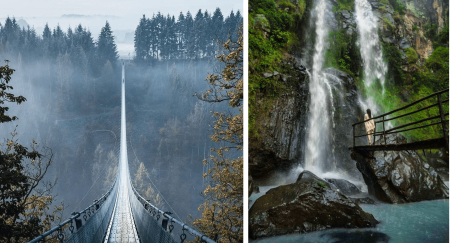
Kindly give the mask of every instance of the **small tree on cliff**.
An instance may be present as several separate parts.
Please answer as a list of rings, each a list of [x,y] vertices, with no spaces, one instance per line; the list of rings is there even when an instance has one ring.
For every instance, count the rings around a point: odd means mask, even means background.
[[[228,242],[243,242],[243,156],[232,159],[227,158],[226,154],[232,150],[243,151],[243,109],[242,105],[243,97],[243,44],[242,25],[241,25],[237,42],[228,41],[222,44],[224,48],[224,53],[217,56],[220,62],[224,62],[225,66],[221,72],[216,74],[209,74],[206,80],[209,81],[210,89],[201,94],[195,95],[202,100],[209,102],[228,102],[229,106],[239,111],[235,112],[224,113],[214,112],[213,116],[217,118],[214,124],[214,132],[211,138],[214,142],[222,142],[226,145],[217,149],[210,149],[216,152],[216,155],[212,155],[209,159],[213,162],[213,167],[202,177],[210,177],[210,183],[204,191],[205,202],[199,206],[199,211],[202,211],[202,218],[194,220],[193,224],[202,232],[215,241],[223,243]],[[202,163],[207,164],[206,159]]]
[[[52,161],[52,155],[50,150],[44,150],[44,153],[38,152],[38,145],[33,141],[30,149],[18,143],[15,137],[17,133],[14,131],[11,139],[6,139],[5,143],[0,144],[0,242],[22,242],[34,238],[50,228],[53,221],[61,219],[55,215],[62,210],[62,206],[56,207],[53,212],[48,212],[53,201],[51,194],[55,182],[48,182],[43,180],[46,173]],[[13,121],[18,117],[7,115],[8,107],[4,106],[5,102],[9,102],[20,104],[27,100],[22,96],[16,96],[8,91],[14,88],[8,84],[14,71],[7,65],[0,67],[0,124]]]

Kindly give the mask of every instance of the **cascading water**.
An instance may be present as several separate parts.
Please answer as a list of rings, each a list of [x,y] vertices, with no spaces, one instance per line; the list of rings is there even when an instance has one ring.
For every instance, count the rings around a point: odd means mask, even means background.
[[[326,168],[326,166],[329,156],[332,151],[330,151],[331,146],[330,139],[330,122],[331,118],[328,110],[327,81],[325,76],[322,71],[324,62],[324,56],[326,40],[328,33],[328,29],[325,22],[326,0],[320,0],[315,7],[316,19],[316,24],[315,28],[316,32],[316,38],[315,49],[313,59],[313,65],[311,79],[309,85],[310,96],[309,113],[309,129],[306,142],[305,161],[305,169],[312,171],[318,174],[322,174],[323,170],[332,168]]]
[[[368,96],[366,100],[359,103],[365,111],[368,107],[372,110],[372,114],[379,114],[381,111],[375,101],[373,96],[370,95],[374,93],[371,86],[375,81],[379,81],[382,89],[382,93],[384,93],[384,89],[385,75],[387,71],[387,66],[383,61],[383,56],[378,34],[378,23],[377,25],[378,18],[373,14],[371,4],[366,0],[355,0],[355,5],[356,19],[358,30],[358,44],[364,65],[364,82]]]

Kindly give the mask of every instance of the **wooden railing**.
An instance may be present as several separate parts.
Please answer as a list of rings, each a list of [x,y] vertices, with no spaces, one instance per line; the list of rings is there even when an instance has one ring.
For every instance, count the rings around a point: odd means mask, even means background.
[[[443,135],[443,139],[445,139],[447,150],[449,145],[448,140],[448,130],[447,126],[449,121],[444,118],[449,115],[449,111],[445,112],[442,105],[444,103],[449,102],[449,99],[442,100],[442,95],[449,92],[449,88],[435,93],[411,103],[405,106],[367,120],[356,123],[352,125],[353,129],[353,147],[356,146],[355,142],[356,138],[360,137],[364,137],[368,135],[373,135],[373,141],[375,142],[376,136],[381,136],[381,138],[384,138],[384,144],[386,147],[386,135],[404,132],[413,130],[420,129],[431,126],[442,126]],[[386,122],[392,121],[403,117],[433,108],[433,107],[438,106],[439,110],[439,115],[430,117],[402,125],[392,128],[386,130]],[[410,107],[420,103],[426,100],[434,98],[437,97],[437,102],[433,104],[408,113],[389,118],[387,116],[397,112],[405,110]],[[359,135],[355,135],[355,126],[362,124],[370,120],[375,120],[375,128],[373,133],[369,134]],[[422,123],[426,121],[434,120],[435,119],[439,119],[439,121],[424,125],[405,129],[401,129]],[[376,132],[376,124],[382,124],[382,131]]]

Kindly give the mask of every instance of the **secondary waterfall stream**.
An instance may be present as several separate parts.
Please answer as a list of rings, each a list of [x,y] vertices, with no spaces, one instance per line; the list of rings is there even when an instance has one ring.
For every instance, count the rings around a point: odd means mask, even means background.
[[[378,18],[373,14],[371,4],[366,0],[355,0],[355,9],[358,32],[358,45],[364,65],[364,84],[368,95],[365,101],[360,100],[361,105],[364,110],[368,108],[372,109],[372,114],[380,114],[381,111],[372,94],[374,94],[374,89],[371,85],[378,81],[380,82],[383,94],[384,90],[385,75],[387,71],[387,65],[384,63],[381,45],[379,40],[378,29]]]

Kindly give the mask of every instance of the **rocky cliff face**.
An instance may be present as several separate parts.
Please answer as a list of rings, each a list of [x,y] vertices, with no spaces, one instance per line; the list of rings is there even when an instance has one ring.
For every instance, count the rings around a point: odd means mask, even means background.
[[[309,77],[305,67],[299,64],[293,58],[289,63],[294,71],[294,76],[288,76],[278,73],[265,73],[266,78],[276,78],[281,80],[285,85],[285,92],[277,98],[273,100],[266,115],[260,116],[261,120],[257,121],[260,125],[259,141],[250,141],[251,143],[249,154],[249,164],[250,174],[255,177],[261,177],[274,170],[282,168],[288,168],[302,156],[302,146],[304,139],[306,123],[307,103],[309,94],[308,89],[308,83]]]
[[[436,0],[420,0],[408,1],[404,0],[399,2],[403,3],[406,8],[403,14],[395,11],[393,7],[398,2],[394,0],[389,1],[390,4],[382,3],[384,1],[373,0],[369,0],[374,12],[379,18],[380,31],[383,42],[389,43],[397,46],[403,52],[403,71],[415,71],[414,65],[418,64],[417,61],[427,59],[433,51],[433,44],[427,36],[426,38],[426,32],[430,29],[433,24],[437,26],[437,31],[440,32],[444,26],[445,21],[448,20],[448,1]],[[413,59],[407,55],[406,48],[412,47],[419,57]]]
[[[285,83],[288,85],[286,93],[275,99],[267,116],[261,118],[260,143],[257,147],[255,143],[250,146],[249,160],[250,174],[255,177],[261,177],[274,170],[281,168],[288,168],[295,163],[302,163],[304,154],[303,153],[307,128],[309,94],[308,89],[309,76],[305,68],[301,65],[297,65],[298,77],[289,77],[290,81]],[[333,141],[334,147],[333,162],[336,167],[351,173],[356,173],[356,168],[354,163],[350,157],[350,153],[348,147],[352,140],[352,131],[348,125],[358,121],[363,118],[363,112],[359,107],[357,89],[353,78],[349,75],[343,72],[333,68],[329,68],[324,71],[327,75],[331,90],[334,95],[333,103],[334,111],[332,112],[335,130],[330,136]],[[283,74],[277,74],[279,78],[283,78]]]

